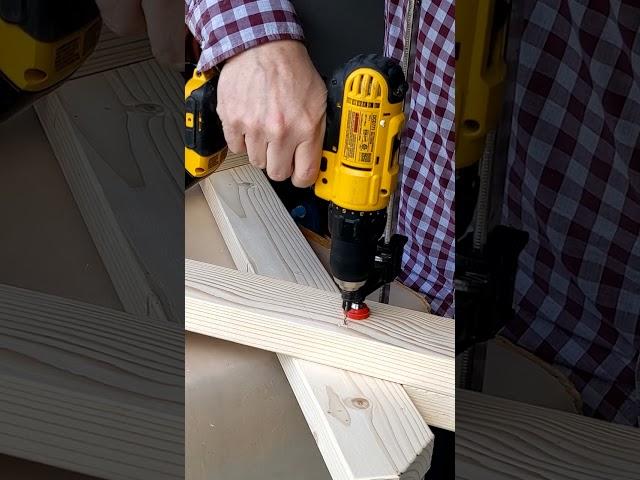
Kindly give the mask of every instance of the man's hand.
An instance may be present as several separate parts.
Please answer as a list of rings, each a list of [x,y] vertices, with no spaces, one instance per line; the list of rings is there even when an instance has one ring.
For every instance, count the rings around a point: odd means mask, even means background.
[[[228,60],[222,69],[218,85],[218,113],[222,121],[226,140],[231,151],[235,153],[247,153],[252,164],[259,168],[266,168],[268,177],[279,182],[290,177],[296,187],[306,187],[313,184],[318,174],[325,126],[326,100],[326,86],[313,65],[303,44],[291,39],[267,43],[250,49]]]
[[[179,69],[184,69],[184,0],[96,0],[104,22],[108,28],[118,35],[132,35],[147,32],[154,56],[161,63],[174,66]]]

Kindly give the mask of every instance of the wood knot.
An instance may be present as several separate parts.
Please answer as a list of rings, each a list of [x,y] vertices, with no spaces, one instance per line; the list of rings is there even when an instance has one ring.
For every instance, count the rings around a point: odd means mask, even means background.
[[[364,398],[359,397],[357,398],[353,398],[351,401],[352,405],[356,408],[361,409],[365,409],[369,408],[370,404],[368,400]]]

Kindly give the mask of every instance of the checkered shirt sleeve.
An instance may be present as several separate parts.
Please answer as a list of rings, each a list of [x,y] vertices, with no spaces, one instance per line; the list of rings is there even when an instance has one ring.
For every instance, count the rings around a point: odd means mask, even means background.
[[[402,279],[405,284],[425,294],[434,313],[450,317],[454,315],[455,221],[454,213],[455,175],[454,157],[455,81],[455,21],[453,0],[422,1],[419,10],[415,65],[410,93],[410,106],[401,149],[402,169],[398,231],[409,238],[404,254]],[[400,0],[387,0],[386,5],[386,25],[385,54],[400,61],[404,46],[405,22],[407,2]]]
[[[586,414],[625,424],[637,425],[640,413],[638,363],[640,347],[640,76],[640,7],[636,1],[586,2],[579,0],[545,0],[527,3],[518,68],[506,191],[506,222],[529,233],[530,240],[521,256],[516,288],[517,317],[504,331],[508,337],[565,372],[581,393]]]
[[[292,3],[287,0],[185,0],[185,20],[194,37],[200,42],[202,52],[198,65],[198,70],[207,71],[227,59],[250,48],[270,41],[287,39],[304,40],[303,32],[295,13]]]

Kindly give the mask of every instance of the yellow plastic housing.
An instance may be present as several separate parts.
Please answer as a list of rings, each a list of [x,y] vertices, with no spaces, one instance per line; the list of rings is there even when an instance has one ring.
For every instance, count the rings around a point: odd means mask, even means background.
[[[332,202],[339,207],[356,211],[373,211],[386,208],[396,186],[399,167],[398,156],[400,133],[404,124],[403,103],[389,103],[388,85],[384,76],[372,68],[358,68],[347,77],[341,105],[341,124],[337,151],[323,151],[321,170],[315,185],[315,193],[319,197]]]
[[[469,0],[456,11],[456,168],[469,167],[481,158],[487,133],[497,128],[500,116],[503,99],[503,90],[507,71],[504,55],[508,21],[501,26],[494,25],[495,18],[496,0]]]
[[[185,146],[184,160],[186,171],[192,176],[198,178],[206,176],[216,170],[225,159],[228,152],[227,147],[211,155],[203,155],[196,150]],[[217,70],[212,70],[205,72],[200,72],[196,70],[192,76],[185,85],[185,101],[195,91],[202,87],[217,74]],[[201,133],[206,126],[202,118],[196,119],[193,113],[185,112],[185,126],[189,128],[197,127]]]
[[[49,88],[59,83],[74,72],[92,52],[99,38],[101,26],[101,20],[97,17],[93,22],[81,29],[55,42],[44,42],[36,40],[18,26],[0,19],[0,72],[19,90],[27,92],[38,92]]]

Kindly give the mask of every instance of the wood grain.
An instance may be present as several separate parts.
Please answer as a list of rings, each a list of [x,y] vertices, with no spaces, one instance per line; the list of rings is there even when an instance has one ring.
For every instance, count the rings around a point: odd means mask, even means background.
[[[328,291],[338,292],[337,287],[321,264],[260,170],[248,165],[243,167],[216,173],[201,183],[202,190],[235,262],[239,269],[278,279],[286,280]]]
[[[72,78],[78,78],[118,68],[143,61],[152,59],[153,55],[149,41],[146,34],[125,36],[118,36],[105,27],[103,27],[100,38],[95,50],[91,55],[78,69],[74,74]]]
[[[458,425],[456,436],[456,478],[462,480],[499,480],[516,478],[524,480],[568,480],[637,479],[640,468],[640,429],[615,425],[569,413],[524,404],[463,390],[456,390],[456,402]]]
[[[104,308],[12,287],[0,286],[0,432],[0,450],[4,453],[109,479],[183,478],[184,381],[183,366],[183,334],[181,328],[167,326]]]
[[[371,317],[365,322],[350,321],[344,326],[340,294],[303,286],[187,260],[185,265],[186,287],[185,323],[188,330],[314,361],[447,395],[453,396],[454,357],[453,352],[453,332],[447,319],[383,304],[370,303]]]
[[[39,103],[36,110],[89,230],[116,288],[122,304],[128,312],[181,322],[183,311],[181,299],[182,281],[181,276],[185,238],[175,233],[183,231],[184,204],[183,144],[181,135],[182,97],[183,80],[179,75],[160,67],[151,61],[71,81]]]
[[[281,363],[299,402],[334,480],[363,479],[409,479],[422,480],[431,463],[434,436],[404,392],[401,385],[337,369],[329,369],[325,366],[282,355]]]
[[[248,157],[244,154],[237,154],[228,152],[226,158],[218,168],[218,172],[243,166],[249,164]]]
[[[283,355],[278,356],[333,478],[395,478],[404,472],[407,477],[411,471],[420,478],[429,467],[433,440],[428,429],[400,386],[361,375]],[[280,202],[261,171],[248,166],[216,174],[202,184],[202,188],[227,244],[232,247],[234,261],[239,269],[287,280],[335,292],[337,288]],[[346,401],[355,394],[354,389],[372,405],[368,413],[375,411],[376,424],[369,415],[357,415],[350,417],[348,425],[338,422],[325,409],[329,391],[333,392],[333,403]],[[407,420],[396,424],[402,427],[413,424],[412,431],[419,432],[412,443],[400,432],[390,436],[388,430],[378,430],[377,420],[394,416]],[[366,393],[356,387],[357,383],[369,386]],[[372,462],[368,467],[363,465],[362,457]],[[254,248],[256,238],[260,238],[258,249]],[[256,215],[255,203],[262,210]],[[353,440],[354,436],[358,438],[356,448]]]

